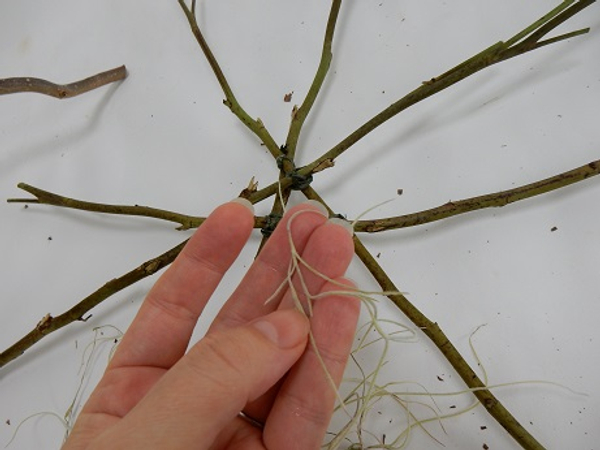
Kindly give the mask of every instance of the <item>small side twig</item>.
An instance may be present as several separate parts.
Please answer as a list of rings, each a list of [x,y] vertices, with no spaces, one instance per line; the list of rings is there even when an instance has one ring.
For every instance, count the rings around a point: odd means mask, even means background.
[[[97,74],[79,81],[67,84],[57,84],[43,79],[31,77],[20,77],[0,79],[0,95],[10,94],[24,92],[32,92],[46,95],[60,99],[73,97],[101,87],[107,84],[125,79],[127,75],[126,66],[122,66],[103,72]]]

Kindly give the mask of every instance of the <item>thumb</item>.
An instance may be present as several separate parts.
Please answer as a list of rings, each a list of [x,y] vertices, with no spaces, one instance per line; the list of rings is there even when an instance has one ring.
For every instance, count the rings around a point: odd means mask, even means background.
[[[249,324],[231,329],[211,333],[199,342],[162,378],[142,401],[119,424],[119,428],[127,432],[129,440],[135,437],[136,446],[140,444],[139,439],[149,446],[139,448],[199,448],[208,448],[225,426],[236,417],[246,404],[263,394],[279,380],[301,356],[306,346],[309,327],[308,319],[298,311],[291,309],[276,311]]]

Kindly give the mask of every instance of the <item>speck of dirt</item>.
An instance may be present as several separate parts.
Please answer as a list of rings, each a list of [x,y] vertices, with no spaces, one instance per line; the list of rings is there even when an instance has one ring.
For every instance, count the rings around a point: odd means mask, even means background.
[[[559,229],[555,226],[554,226],[549,230],[552,232],[554,232],[558,230]]]

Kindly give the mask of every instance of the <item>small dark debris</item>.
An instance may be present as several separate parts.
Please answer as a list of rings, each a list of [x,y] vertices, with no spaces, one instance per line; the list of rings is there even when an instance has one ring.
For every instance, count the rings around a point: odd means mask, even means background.
[[[549,230],[552,232],[557,231],[558,228],[555,226],[554,226]]]
[[[452,405],[448,408],[452,409],[456,409],[456,405]]]
[[[486,430],[487,428],[487,426],[483,425],[481,426],[480,427],[481,430]]]
[[[380,258],[381,254],[381,252],[380,252],[378,253],[377,253],[376,257],[379,258]]]
[[[438,374],[437,379],[442,382],[445,380],[440,376]]]
[[[484,450],[489,450],[489,446],[488,445],[484,443],[482,447]]]
[[[28,209],[29,207],[29,205],[25,204],[23,207],[23,209]]]
[[[284,95],[283,101],[286,102],[286,103],[291,101],[294,92],[292,91]]]
[[[399,196],[403,194],[403,189],[397,189],[397,195],[399,195]]]
[[[47,240],[50,241],[54,240],[53,239],[52,236],[48,236]]]
[[[382,444],[386,445],[385,444],[386,438],[386,434],[383,434],[382,437]]]
[[[5,422],[6,424],[10,426],[11,424],[10,418],[9,420],[8,418]]]

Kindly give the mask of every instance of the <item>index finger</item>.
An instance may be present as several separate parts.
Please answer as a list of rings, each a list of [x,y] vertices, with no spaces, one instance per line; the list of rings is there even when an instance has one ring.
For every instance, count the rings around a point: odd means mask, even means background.
[[[111,361],[109,368],[128,366],[145,366],[169,368],[182,357],[186,350],[192,333],[200,314],[225,273],[237,257],[247,241],[254,224],[254,218],[248,202],[243,203],[235,200],[217,208],[196,231],[177,258],[151,289]]]

